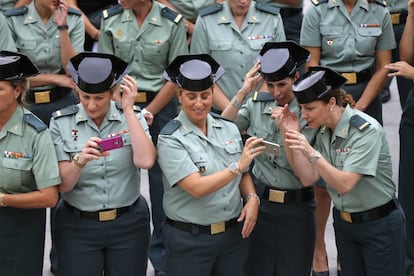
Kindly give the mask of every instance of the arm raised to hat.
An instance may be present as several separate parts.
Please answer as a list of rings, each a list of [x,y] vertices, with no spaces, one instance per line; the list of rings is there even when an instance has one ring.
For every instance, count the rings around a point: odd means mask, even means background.
[[[246,73],[245,78],[243,85],[233,98],[228,104],[223,111],[221,115],[225,118],[230,120],[235,121],[237,117],[238,111],[247,96],[263,81],[263,77],[259,74],[257,74],[260,68],[260,63],[256,62],[254,66]]]

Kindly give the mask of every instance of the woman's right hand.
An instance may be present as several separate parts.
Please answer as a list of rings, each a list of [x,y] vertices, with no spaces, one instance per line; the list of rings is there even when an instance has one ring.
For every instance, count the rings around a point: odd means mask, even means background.
[[[255,157],[259,155],[265,150],[265,146],[263,143],[263,138],[259,138],[252,136],[247,139],[245,145],[243,149],[242,155],[238,162],[240,171],[246,171]]]
[[[82,151],[79,155],[79,157],[78,162],[83,165],[86,165],[89,161],[94,160],[98,160],[100,157],[105,156],[109,156],[110,153],[107,151],[101,152],[99,149],[99,142],[103,139],[96,137],[90,137],[88,141],[84,144]]]

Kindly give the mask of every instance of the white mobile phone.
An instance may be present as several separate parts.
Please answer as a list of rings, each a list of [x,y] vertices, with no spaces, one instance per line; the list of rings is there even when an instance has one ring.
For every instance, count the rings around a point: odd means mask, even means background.
[[[264,140],[263,142],[266,148],[265,147],[264,153],[271,155],[279,155],[280,153],[280,145],[276,143],[271,142]]]

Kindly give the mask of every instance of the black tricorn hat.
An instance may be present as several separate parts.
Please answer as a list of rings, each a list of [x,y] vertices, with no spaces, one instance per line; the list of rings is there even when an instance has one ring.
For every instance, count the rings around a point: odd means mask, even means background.
[[[299,103],[304,104],[309,103],[322,98],[327,95],[332,91],[340,87],[348,80],[338,73],[327,67],[317,66],[319,67],[309,67],[309,71],[302,76],[293,86],[292,88]]]
[[[283,42],[269,42],[265,43],[263,47],[257,60],[260,60],[261,74],[266,81],[278,81],[283,79],[291,75],[298,70],[301,65],[305,64],[310,57],[310,52],[293,41],[285,41]]]
[[[223,68],[208,54],[200,54],[196,55],[181,55],[176,57],[163,73],[164,78],[177,84],[181,88],[192,91],[202,91],[207,89],[213,85],[225,72]]]
[[[74,81],[81,90],[87,93],[101,93],[107,91],[121,81],[123,77],[127,74],[129,70],[128,63],[113,55],[93,52],[82,52],[71,58],[67,66],[68,71]]]
[[[34,76],[40,73],[38,68],[31,61],[26,55],[20,53],[7,51],[0,51],[0,80],[6,81],[10,81],[23,79],[29,77]]]

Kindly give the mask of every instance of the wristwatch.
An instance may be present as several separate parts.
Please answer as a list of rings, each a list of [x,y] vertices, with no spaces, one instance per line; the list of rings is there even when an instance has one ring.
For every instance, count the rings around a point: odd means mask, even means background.
[[[78,153],[74,155],[72,160],[74,165],[78,168],[80,169],[84,169],[82,168],[87,164],[83,164],[79,163],[80,153]]]
[[[234,163],[231,163],[228,167],[230,171],[234,174],[241,175],[241,172],[239,166],[237,162],[232,162]]]
[[[319,151],[315,150],[314,151],[313,155],[310,159],[309,157],[309,162],[312,163],[313,163],[318,160],[321,156],[321,153]]]

